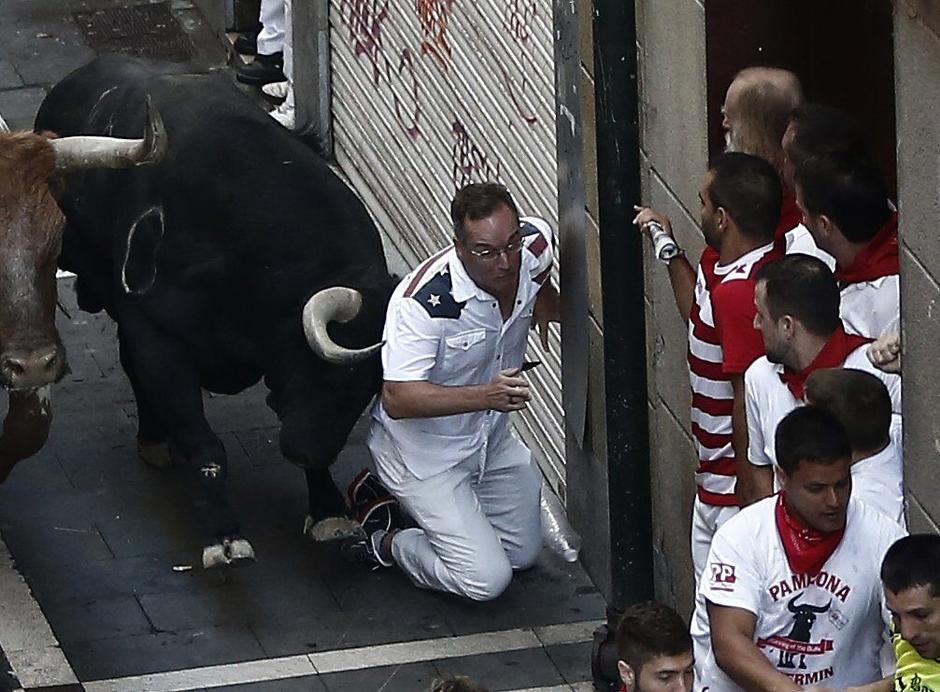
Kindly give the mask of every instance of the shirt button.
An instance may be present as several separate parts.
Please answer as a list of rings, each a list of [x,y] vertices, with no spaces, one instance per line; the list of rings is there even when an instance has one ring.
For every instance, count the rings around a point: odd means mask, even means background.
[[[497,307],[497,303],[492,303],[492,307],[495,308]]]

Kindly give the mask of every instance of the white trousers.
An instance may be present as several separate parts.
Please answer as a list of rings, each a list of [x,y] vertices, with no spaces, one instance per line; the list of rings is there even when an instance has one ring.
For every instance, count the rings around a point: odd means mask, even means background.
[[[703,503],[696,495],[694,500],[691,533],[691,546],[696,590],[697,590],[700,578],[705,568],[708,554],[713,537],[720,526],[741,510],[736,506],[716,506]]]
[[[478,457],[421,481],[408,471],[397,448],[381,425],[374,422],[368,440],[380,478],[420,527],[399,532],[393,541],[392,551],[395,561],[416,586],[458,594],[477,601],[490,600],[500,595],[510,583],[513,571],[534,565],[542,546],[540,503],[541,478],[532,461],[530,451],[510,432],[490,442],[486,455],[485,471],[480,478]]]
[[[261,0],[259,21],[263,26],[257,37],[257,50],[259,54],[269,55],[283,51],[285,40],[285,30],[286,24],[285,19],[284,0]]]

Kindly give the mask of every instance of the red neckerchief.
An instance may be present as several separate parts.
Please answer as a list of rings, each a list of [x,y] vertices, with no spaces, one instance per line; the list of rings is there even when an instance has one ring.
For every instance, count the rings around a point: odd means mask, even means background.
[[[849,354],[864,344],[871,343],[873,339],[852,334],[847,334],[841,324],[827,341],[810,365],[800,371],[795,372],[785,366],[783,370],[779,375],[780,379],[787,387],[797,400],[803,400],[806,379],[816,370],[841,366]]]
[[[837,267],[835,275],[841,286],[872,280],[899,273],[898,222],[898,216],[897,212],[892,212],[887,222],[878,233],[859,253],[851,265],[846,268]]]
[[[784,253],[786,249],[786,234],[798,225],[802,223],[802,213],[797,205],[795,196],[792,192],[785,190],[782,197],[780,218],[774,234],[775,242],[775,247],[779,249]]]
[[[825,533],[805,526],[795,517],[788,512],[785,505],[785,493],[780,491],[775,508],[775,522],[791,571],[796,574],[816,575],[839,545],[845,532],[845,527],[837,531]]]

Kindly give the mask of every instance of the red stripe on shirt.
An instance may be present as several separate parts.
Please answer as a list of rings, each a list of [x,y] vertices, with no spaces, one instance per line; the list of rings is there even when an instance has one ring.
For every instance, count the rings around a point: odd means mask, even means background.
[[[534,240],[526,246],[529,251],[535,257],[539,257],[544,252],[548,245],[546,237],[540,232]]]
[[[449,247],[440,251],[426,260],[418,267],[412,280],[408,286],[404,294],[404,297],[411,297],[418,286],[421,280],[434,262],[450,250]]]
[[[733,396],[727,399],[721,398],[713,398],[702,393],[693,391],[692,400],[692,407],[701,411],[711,416],[728,416],[732,415],[733,407]]]
[[[705,430],[699,425],[693,422],[691,425],[691,430],[694,437],[703,447],[716,450],[732,443],[732,433],[711,433]]]

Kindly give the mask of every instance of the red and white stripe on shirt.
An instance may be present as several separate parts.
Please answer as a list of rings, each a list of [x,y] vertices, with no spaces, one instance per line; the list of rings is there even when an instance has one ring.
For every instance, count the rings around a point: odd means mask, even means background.
[[[689,339],[688,360],[692,398],[691,428],[699,463],[696,479],[699,500],[708,505],[732,506],[737,504],[735,493],[736,472],[732,439],[732,412],[734,398],[730,375],[725,367],[725,355],[717,322],[712,295],[718,286],[729,282],[746,281],[748,290],[734,292],[737,316],[746,318],[726,322],[724,339],[727,344],[730,338],[755,345],[752,360],[762,355],[762,343],[746,316],[753,316],[753,275],[757,268],[779,254],[769,244],[752,251],[726,266],[717,264],[717,253],[704,253],[698,268],[694,299],[689,321]],[[748,334],[728,334],[728,329],[749,330]],[[748,363],[742,368],[737,368],[742,374]]]

